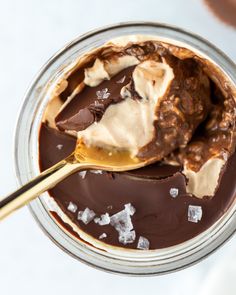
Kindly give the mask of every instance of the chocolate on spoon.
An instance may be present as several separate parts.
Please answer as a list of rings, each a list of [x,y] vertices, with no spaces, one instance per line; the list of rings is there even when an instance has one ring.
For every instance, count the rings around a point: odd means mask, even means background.
[[[139,236],[145,237],[150,243],[149,250],[172,246],[196,236],[215,222],[228,208],[229,200],[233,200],[235,183],[230,171],[233,166],[235,141],[235,102],[233,92],[234,87],[217,67],[206,56],[172,40],[168,43],[162,42],[153,36],[123,36],[79,57],[74,63],[65,68],[52,92],[51,97],[43,117],[39,139],[40,157],[40,166],[43,171],[67,155],[73,150],[76,140],[81,139],[91,146],[109,147],[113,145],[122,149],[127,148],[135,157],[145,159],[152,156],[159,162],[144,168],[124,173],[110,173],[97,170],[75,173],[49,191],[49,196],[45,196],[45,200],[54,200],[56,206],[52,206],[52,215],[59,224],[74,235],[96,247],[109,251],[109,246],[132,248],[138,247]],[[124,205],[132,204],[136,211],[132,219],[132,234],[128,242],[114,227],[112,222],[101,225],[99,220],[109,215],[112,220],[124,211]]]
[[[232,167],[228,159],[234,153],[235,141],[235,103],[231,83],[219,83],[225,80],[217,69],[207,60],[188,50],[142,36],[138,37],[126,44],[112,41],[90,53],[80,57],[73,67],[69,67],[58,80],[42,120],[39,144],[40,167],[46,169],[71,153],[77,140],[80,140],[73,155],[52,168],[55,174],[51,175],[52,170],[45,174],[44,191],[79,169],[110,170],[98,167],[105,164],[116,169],[112,172],[137,168],[154,161],[160,161],[154,169],[155,179],[147,172],[147,178],[133,176],[143,173],[139,169],[133,173],[100,173],[95,178],[93,171],[76,173],[48,192],[66,215],[66,223],[71,222],[97,239],[101,237],[95,222],[89,224],[81,222],[80,213],[87,212],[89,208],[98,214],[103,214],[114,205],[109,214],[115,214],[122,204],[132,203],[137,210],[133,221],[139,234],[150,238],[152,249],[169,246],[191,238],[204,229],[213,222],[209,215],[213,207],[215,221],[227,206],[227,199],[232,197],[229,190],[221,203],[221,188]],[[191,210],[204,208],[203,218],[200,225],[194,229],[186,223],[190,220],[185,218],[187,204]],[[117,245],[117,232],[108,237],[106,242]],[[35,195],[44,190],[38,185]],[[71,211],[71,204],[81,211]],[[191,222],[196,222],[190,213]],[[13,201],[17,193],[10,196]],[[171,207],[174,211],[167,215]],[[175,198],[177,193],[182,198]],[[70,149],[66,150],[68,141]],[[197,221],[201,215],[198,211]],[[38,184],[36,179],[33,185]],[[142,169],[153,169],[149,167]]]
[[[96,169],[116,172],[137,169],[143,167],[153,161],[153,159],[146,160],[142,160],[136,157],[132,157],[128,151],[123,150],[109,149],[110,150],[94,147],[89,147],[80,141],[78,141],[74,152],[68,157],[46,170],[26,184],[0,201],[0,220],[1,220],[17,209],[25,205],[47,190],[53,188],[58,183],[76,171],[88,169]]]

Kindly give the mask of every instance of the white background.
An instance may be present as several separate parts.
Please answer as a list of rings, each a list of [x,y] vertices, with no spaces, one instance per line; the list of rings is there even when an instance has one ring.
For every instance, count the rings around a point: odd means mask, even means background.
[[[29,83],[42,65],[50,56],[67,42],[79,35],[100,26],[116,22],[132,20],[149,20],[170,23],[189,29],[203,36],[225,51],[232,59],[236,60],[236,31],[222,24],[209,13],[201,0],[116,0],[102,0],[98,1],[82,0],[0,0],[0,100],[1,104],[0,111],[0,195],[4,195],[16,188],[13,163],[13,133],[18,111],[25,91]],[[73,259],[56,247],[41,231],[32,218],[26,207],[0,224],[0,295],[23,294],[68,294],[72,292],[78,294],[153,294],[193,294],[236,294],[236,288],[233,284],[233,279],[236,274],[236,236],[221,249],[199,264],[180,272],[160,277],[142,278],[123,277],[109,274],[88,267]]]

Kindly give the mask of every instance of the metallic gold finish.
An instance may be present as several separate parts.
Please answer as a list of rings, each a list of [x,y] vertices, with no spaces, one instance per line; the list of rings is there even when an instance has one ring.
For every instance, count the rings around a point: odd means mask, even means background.
[[[136,169],[144,166],[150,163],[152,161],[142,161],[136,157],[132,157],[128,151],[120,151],[112,149],[107,150],[96,147],[88,147],[81,142],[78,142],[75,152],[71,155],[43,172],[38,176],[8,196],[7,196],[0,201],[0,221],[19,208],[25,205],[37,197],[44,192],[54,187],[58,183],[76,171],[90,169],[95,169],[118,172]]]

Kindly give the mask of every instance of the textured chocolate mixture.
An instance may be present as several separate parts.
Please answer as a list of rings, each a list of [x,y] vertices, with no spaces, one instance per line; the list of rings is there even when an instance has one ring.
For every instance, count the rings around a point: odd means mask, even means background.
[[[146,41],[142,46],[133,45],[112,55],[121,56],[125,54],[131,55],[137,57],[140,61],[151,60],[160,62],[162,58],[173,68],[174,72],[175,78],[170,85],[168,90],[164,97],[162,97],[158,110],[156,123],[154,123],[156,132],[154,140],[143,148],[138,155],[141,158],[145,158],[156,157],[156,160],[160,160],[178,147],[185,147],[191,138],[198,125],[205,120],[212,106],[210,95],[210,89],[208,77],[203,71],[199,63],[192,58],[187,58],[182,60],[174,56],[169,50]],[[128,89],[133,99],[142,99],[135,90],[132,75],[134,68],[133,66],[122,71],[109,81],[105,80],[99,85],[95,87],[86,87],[63,110],[55,119],[57,128],[62,131],[69,130],[80,131],[85,129],[93,123],[99,121],[107,107],[111,104],[117,103],[123,100],[120,94],[121,88],[129,83]],[[97,99],[96,93],[105,89],[109,89],[110,96],[106,99]],[[102,60],[108,58],[107,53],[102,52],[98,57]],[[60,96],[62,100],[68,95],[68,90],[66,89]],[[77,80],[83,80],[83,72],[79,71],[78,75]]]
[[[205,69],[206,65],[193,54],[181,59],[173,55],[175,48],[166,49],[157,43],[145,42],[140,45],[130,45],[115,51],[101,50],[96,53],[96,57],[107,59],[111,54],[119,56],[125,54],[135,55],[140,61],[150,59],[158,61],[162,56],[173,68],[176,79],[171,83],[165,98],[160,103],[155,123],[156,139],[143,148],[139,153],[139,157],[147,157],[157,153],[162,161],[147,167],[130,172],[120,173],[112,173],[104,172],[100,174],[89,171],[83,177],[80,172],[74,174],[56,186],[50,193],[65,214],[85,232],[98,239],[101,234],[106,233],[107,237],[103,241],[111,245],[136,249],[139,236],[144,236],[150,241],[150,249],[163,248],[178,244],[196,236],[208,228],[221,217],[235,198],[236,182],[233,169],[236,164],[235,143],[235,103],[232,93],[228,88],[222,90],[207,75],[210,69]],[[56,128],[52,127],[47,119],[42,123],[39,139],[39,149],[41,170],[48,168],[71,153],[75,149],[76,138],[65,133],[65,131],[82,131],[95,122],[99,122],[109,105],[119,103],[123,99],[120,95],[121,88],[128,84],[133,99],[140,99],[133,85],[132,76],[135,67],[131,66],[123,70],[109,80],[104,81],[96,87],[84,86],[82,91],[74,97],[64,109],[55,116]],[[186,179],[182,172],[183,163],[187,161],[190,168],[194,171],[198,171],[206,161],[216,155],[224,159],[229,158],[217,190],[214,197],[200,199],[186,194]],[[72,213],[67,209],[70,202],[77,205],[80,211],[90,207],[98,216],[105,213],[112,215],[123,209],[125,204],[131,203],[137,211],[132,217],[132,221],[136,234],[135,242],[125,245],[121,244],[118,239],[118,232],[110,225],[101,226],[92,221],[86,224],[77,219],[78,212]],[[75,70],[67,80],[68,85],[58,98],[62,104],[84,78],[83,68]],[[203,213],[202,219],[196,223],[188,221],[188,205],[201,206]],[[97,99],[97,92],[109,89],[110,96],[106,99]],[[178,189],[178,196],[174,198],[169,192],[174,188]],[[92,66],[92,60],[88,60],[84,67]]]

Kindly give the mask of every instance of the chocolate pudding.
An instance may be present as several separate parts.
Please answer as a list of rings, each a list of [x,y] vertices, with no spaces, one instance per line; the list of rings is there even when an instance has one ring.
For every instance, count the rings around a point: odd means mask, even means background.
[[[77,140],[82,140],[86,145],[121,150],[128,150],[130,154],[141,159],[153,159],[154,163],[144,168],[122,173],[113,173],[97,170],[81,171],[73,174],[48,192],[61,209],[61,215],[52,211],[52,216],[65,228],[77,237],[97,247],[107,251],[115,247],[142,250],[153,250],[177,245],[202,233],[220,219],[235,199],[236,179],[233,171],[236,164],[235,143],[235,122],[236,114],[235,89],[229,80],[214,63],[192,49],[179,44],[164,42],[150,36],[125,36],[111,41],[79,58],[73,65],[68,65],[59,79],[44,114],[39,135],[39,163],[42,171],[74,152]]]

